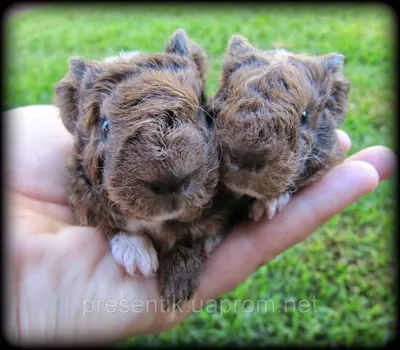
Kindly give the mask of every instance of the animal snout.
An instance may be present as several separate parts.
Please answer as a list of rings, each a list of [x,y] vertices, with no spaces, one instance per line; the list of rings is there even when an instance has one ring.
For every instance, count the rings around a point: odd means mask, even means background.
[[[176,194],[178,195],[184,192],[189,188],[190,184],[190,178],[167,178],[156,181],[150,182],[149,186],[153,193],[157,195],[163,195]]]
[[[250,172],[259,172],[264,169],[266,165],[266,161],[262,155],[258,154],[250,153],[246,152],[242,152],[238,151],[240,152],[235,152],[230,154],[230,161],[231,165],[234,170],[246,170]]]

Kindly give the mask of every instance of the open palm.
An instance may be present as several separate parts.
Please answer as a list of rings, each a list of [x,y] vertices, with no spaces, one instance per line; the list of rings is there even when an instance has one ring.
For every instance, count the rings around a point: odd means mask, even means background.
[[[284,210],[271,221],[243,225],[232,231],[223,243],[212,255],[206,264],[201,283],[194,300],[173,311],[163,311],[160,303],[156,278],[144,279],[132,279],[114,262],[109,252],[106,239],[92,228],[76,226],[67,202],[65,164],[72,145],[72,137],[65,129],[58,115],[58,110],[52,106],[28,106],[6,112],[7,136],[6,172],[7,230],[6,250],[8,287],[7,312],[7,334],[10,341],[17,343],[66,343],[106,344],[140,334],[161,332],[173,327],[208,300],[219,296],[233,288],[259,267],[267,263],[291,246],[303,240],[319,226],[363,195],[374,190],[379,183],[393,174],[396,159],[390,150],[382,146],[370,147],[354,155],[328,173],[322,180],[297,194]],[[350,141],[345,133],[338,131],[338,136],[344,149],[349,150]]]

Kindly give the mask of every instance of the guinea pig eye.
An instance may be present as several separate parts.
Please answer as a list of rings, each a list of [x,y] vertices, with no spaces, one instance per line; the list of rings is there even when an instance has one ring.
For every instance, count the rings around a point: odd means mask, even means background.
[[[305,110],[304,110],[301,117],[301,125],[305,125],[307,124],[308,116],[308,112]]]
[[[185,191],[189,188],[190,184],[191,183],[190,178],[186,178],[182,184],[182,190]]]
[[[102,134],[103,141],[105,141],[107,139],[109,131],[109,124],[107,120],[105,119],[102,124],[101,132]]]

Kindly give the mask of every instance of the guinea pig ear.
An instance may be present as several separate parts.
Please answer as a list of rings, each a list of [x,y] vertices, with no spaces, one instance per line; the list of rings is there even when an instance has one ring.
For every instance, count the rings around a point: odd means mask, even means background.
[[[232,74],[238,70],[242,67],[247,66],[268,66],[268,60],[264,57],[262,52],[253,46],[249,43],[248,39],[241,35],[233,35],[229,41],[225,56],[224,57],[222,65],[222,72],[220,82],[220,86],[222,90],[226,85]]]
[[[344,55],[336,53],[332,53],[322,56],[323,63],[328,71],[335,73],[341,70],[342,70],[344,63],[344,59],[345,59]]]
[[[165,49],[165,53],[175,54],[188,57],[192,59],[195,63],[203,80],[205,75],[206,65],[206,61],[207,57],[205,52],[203,48],[199,45],[191,40],[189,38],[183,29],[178,29],[173,33],[168,42]]]
[[[78,57],[71,57],[69,60],[69,70],[74,77],[79,81],[83,79],[84,74],[89,65],[86,61]]]
[[[167,53],[177,54],[183,56],[189,56],[190,52],[189,47],[190,46],[189,39],[183,29],[177,29],[172,35],[169,40],[165,49]]]
[[[250,53],[255,51],[255,49],[249,42],[247,38],[241,35],[232,35],[231,39],[229,40],[227,53],[230,55],[238,57],[249,54]]]
[[[72,134],[75,130],[79,111],[78,107],[79,101],[79,96],[81,88],[81,83],[89,64],[83,59],[76,57],[71,57],[69,60],[69,72],[54,86],[55,92],[55,97],[54,104],[59,108],[62,121],[67,130]]]
[[[256,64],[265,65],[269,64],[265,58],[258,49],[249,43],[248,39],[241,35],[233,35],[229,41],[226,54],[222,66],[223,78],[229,78],[229,76],[241,67],[247,65],[251,65]]]
[[[333,81],[331,94],[327,103],[327,109],[330,110],[331,114],[334,118],[336,125],[336,127],[340,127],[344,121],[348,103],[348,99],[350,88],[350,83],[343,73],[344,55],[336,53],[332,53],[322,56],[322,61],[324,66],[328,71],[332,73]]]

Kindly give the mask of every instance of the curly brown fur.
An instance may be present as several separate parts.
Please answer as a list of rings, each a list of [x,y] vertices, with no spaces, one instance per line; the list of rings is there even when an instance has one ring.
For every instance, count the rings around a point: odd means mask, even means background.
[[[219,180],[218,163],[218,151],[213,132],[209,127],[204,109],[205,97],[204,81],[206,56],[202,48],[190,40],[182,30],[178,30],[171,37],[163,54],[129,54],[99,62],[71,57],[69,72],[55,87],[56,94],[55,103],[59,108],[64,125],[75,137],[74,149],[68,164],[70,179],[70,202],[79,224],[94,226],[104,233],[112,236],[118,233],[135,233],[143,247],[149,245],[141,235],[146,234],[152,239],[154,245],[168,250],[173,248],[176,240],[186,235],[208,235],[205,231],[195,229],[191,222],[201,222],[203,209],[210,207]],[[193,226],[189,229],[170,230],[166,226],[171,220]],[[114,250],[131,264],[123,249],[130,249],[130,244],[122,234],[118,244],[125,240],[126,246]],[[180,269],[171,268],[169,274],[179,273]],[[189,249],[187,257],[192,257]]]
[[[163,262],[160,266],[159,270],[161,285],[161,294],[164,300],[164,308],[170,307],[175,308],[179,306],[181,302],[192,298],[199,284],[202,271],[204,258],[203,249],[204,244],[202,240],[197,240],[191,237],[186,237],[177,241],[175,245],[166,254],[161,256]]]
[[[343,160],[344,156],[338,144],[334,129],[341,125],[345,117],[348,95],[350,86],[342,71],[344,56],[333,53],[321,56],[311,56],[304,54],[296,54],[281,50],[262,51],[252,46],[244,36],[234,35],[231,39],[223,64],[220,86],[208,107],[215,120],[216,135],[222,148],[221,177],[224,184],[238,194],[244,194],[265,201],[273,200],[286,192],[293,192],[317,180],[331,168]]]
[[[252,201],[249,197],[238,198],[230,191],[221,184],[219,184],[217,192],[213,199],[211,206],[203,211],[202,217],[190,223],[183,223],[176,221],[171,221],[166,224],[166,229],[175,232],[187,233],[182,236],[179,240],[176,240],[172,249],[158,248],[160,252],[163,263],[160,267],[160,277],[165,307],[177,306],[183,301],[192,298],[199,284],[205,261],[210,255],[220,244],[228,232],[237,224],[246,220],[248,207]]]

